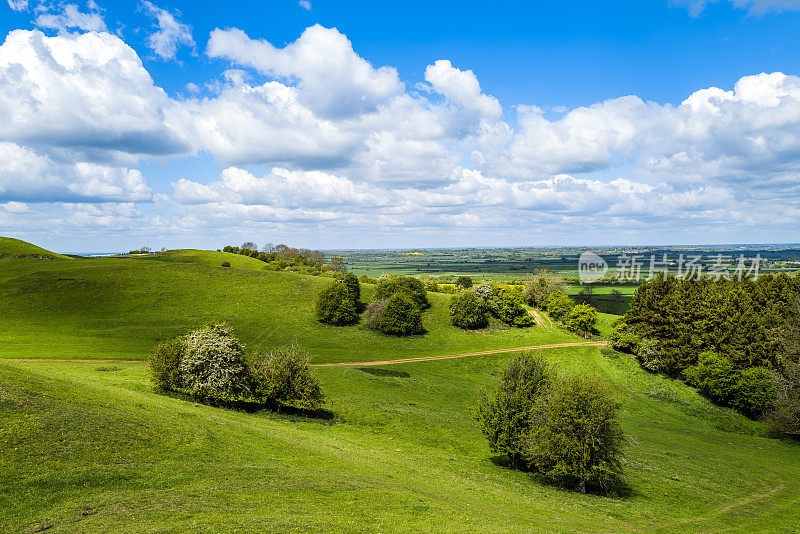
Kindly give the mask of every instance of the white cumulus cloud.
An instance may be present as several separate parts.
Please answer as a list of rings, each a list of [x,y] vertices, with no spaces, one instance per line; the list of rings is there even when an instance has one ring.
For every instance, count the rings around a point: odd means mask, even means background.
[[[147,44],[154,52],[158,56],[163,59],[174,59],[180,46],[187,46],[193,49],[195,48],[195,44],[192,34],[191,27],[178,21],[174,15],[148,1],[143,1],[142,6],[147,14],[156,19],[155,26],[158,30],[147,37]]]
[[[355,53],[349,40],[336,29],[316,25],[306,29],[297,40],[283,48],[277,48],[267,41],[251,39],[241,29],[212,30],[206,53],[211,57],[227,59],[239,65],[252,67],[264,74],[290,81],[296,81],[300,97],[304,104],[317,113],[331,117],[344,117],[373,110],[388,98],[401,92],[403,87],[394,68],[388,67],[376,68]]]

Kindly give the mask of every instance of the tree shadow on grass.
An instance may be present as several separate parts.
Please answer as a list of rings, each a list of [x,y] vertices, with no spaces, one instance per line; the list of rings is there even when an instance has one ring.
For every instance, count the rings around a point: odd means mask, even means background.
[[[566,480],[552,479],[534,471],[524,466],[514,467],[507,455],[496,455],[488,459],[495,465],[507,469],[528,473],[535,482],[563,491],[579,494],[581,492]],[[607,488],[587,486],[585,493],[602,497],[613,499],[628,499],[634,496],[636,493],[630,485],[624,480],[619,480]]]
[[[244,400],[226,400],[209,398],[203,399],[196,398],[184,392],[154,388],[157,393],[173,398],[213,407],[252,414],[262,412],[268,412],[296,419],[312,419],[332,422],[337,418],[333,412],[324,408],[318,408],[312,409],[274,402],[269,403]]]

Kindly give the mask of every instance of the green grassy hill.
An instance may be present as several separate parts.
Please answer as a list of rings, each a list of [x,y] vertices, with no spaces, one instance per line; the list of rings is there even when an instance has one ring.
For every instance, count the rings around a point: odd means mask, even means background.
[[[208,407],[155,393],[147,381],[145,364],[0,363],[0,532],[35,531],[53,525],[55,532],[262,532],[273,531],[374,532],[794,532],[798,526],[799,445],[759,436],[761,427],[728,410],[716,408],[679,383],[643,372],[630,358],[603,356],[598,348],[552,349],[546,354],[566,372],[588,372],[609,379],[623,403],[622,424],[629,437],[625,452],[630,495],[614,498],[576,494],[543,484],[530,474],[509,470],[489,451],[470,414],[479,387],[493,383],[506,357],[491,356],[390,366],[399,376],[377,376],[352,367],[316,368],[335,419],[317,420],[264,412],[252,414]]]
[[[60,259],[68,259],[68,256],[56,253],[50,251],[27,242],[13,238],[0,236],[0,256],[43,256]]]
[[[490,328],[482,332],[464,332],[449,325],[445,295],[430,295],[434,305],[425,315],[426,335],[400,339],[377,334],[362,327],[328,327],[313,320],[313,298],[328,279],[267,271],[248,261],[224,269],[217,265],[230,255],[198,251],[176,251],[151,256],[48,261],[4,259],[0,269],[0,532],[256,532],[279,531],[361,532],[796,532],[799,526],[800,444],[770,437],[764,426],[731,410],[715,407],[681,382],[645,372],[632,358],[598,347],[548,349],[542,353],[565,373],[587,373],[607,379],[622,404],[621,421],[626,434],[625,462],[630,494],[620,497],[581,495],[544,484],[532,474],[507,469],[488,448],[471,415],[480,388],[494,386],[507,354],[383,366],[389,373],[375,374],[375,367],[316,367],[331,418],[314,419],[265,411],[250,413],[214,408],[155,392],[148,380],[146,363],[18,362],[8,358],[144,359],[153,344],[211,320],[228,320],[249,347],[263,349],[296,341],[317,355],[316,362],[385,360],[576,340],[571,334],[547,328],[516,329]],[[614,318],[603,315],[603,329]],[[374,289],[364,285],[366,301]]]
[[[266,349],[297,342],[317,356],[317,362],[377,360],[447,354],[575,340],[573,335],[552,329],[511,329],[498,324],[479,332],[464,331],[449,324],[448,295],[431,294],[432,308],[425,312],[423,322],[429,334],[400,339],[371,331],[366,326],[336,327],[318,323],[313,313],[317,293],[331,279],[264,270],[262,261],[222,252],[178,251],[154,255],[44,262],[17,260],[0,266],[0,330],[6,332],[0,357],[26,358],[109,359],[147,359],[153,345],[211,321],[228,321],[250,349]],[[365,300],[370,301],[374,286],[363,286]],[[225,268],[218,266],[226,259],[235,267]]]

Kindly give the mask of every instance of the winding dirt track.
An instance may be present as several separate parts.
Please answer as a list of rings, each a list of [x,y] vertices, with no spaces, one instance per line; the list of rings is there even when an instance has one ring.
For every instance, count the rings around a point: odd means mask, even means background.
[[[529,350],[536,350],[567,347],[592,346],[602,346],[609,343],[605,341],[588,341],[586,342],[573,342],[549,344],[482,351],[440,356],[432,356],[379,361],[345,362],[312,364],[310,366],[319,367],[375,366],[449,359],[514,352]],[[27,362],[31,363],[42,362],[83,363],[146,363],[148,360],[124,360],[102,359],[54,359],[42,358],[32,359],[6,358],[1,360],[16,362]]]
[[[602,346],[609,343],[605,341],[590,341],[586,342],[573,342],[549,344],[521,347],[499,349],[450,355],[421,357],[392,360],[379,361],[349,362],[329,363],[311,364],[312,366],[321,367],[362,366],[372,366],[398,364],[449,359],[514,352],[529,350],[536,350],[567,347],[594,346]]]

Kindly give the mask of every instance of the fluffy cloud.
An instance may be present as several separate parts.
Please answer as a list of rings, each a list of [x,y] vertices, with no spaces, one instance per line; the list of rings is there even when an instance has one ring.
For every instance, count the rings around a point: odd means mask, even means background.
[[[61,6],[61,12],[44,12],[37,16],[35,23],[39,28],[55,29],[62,33],[75,29],[86,31],[94,31],[103,32],[107,31],[106,25],[100,13],[95,10],[88,12],[81,12],[76,4],[65,4]]]
[[[213,30],[208,43],[207,54],[211,57],[227,59],[239,65],[251,67],[264,74],[292,81],[296,81],[301,101],[315,112],[330,117],[345,117],[373,110],[388,98],[401,92],[403,87],[394,68],[386,67],[376,68],[355,53],[349,40],[337,30],[316,25],[306,29],[298,39],[280,50],[267,41],[250,39],[241,29]]]
[[[18,11],[22,11],[28,9],[28,0],[7,0],[9,7],[13,10]]]
[[[109,158],[142,155],[182,154],[192,149],[184,137],[168,124],[176,106],[161,89],[156,86],[135,52],[116,36],[95,32],[48,37],[37,31],[16,30],[10,33],[0,48],[0,116],[8,118],[0,122],[0,140],[26,144],[36,144],[99,153],[97,157]]]
[[[297,90],[276,82],[268,82],[262,85],[253,86],[246,84],[239,76],[231,75],[219,93],[212,98],[187,101],[184,105],[185,114],[183,118],[186,131],[190,131],[199,146],[226,162],[240,164],[265,164],[287,162],[300,167],[322,167],[339,165],[355,148],[353,139],[335,123],[317,116],[298,101]]]
[[[478,80],[471,70],[462,71],[452,66],[450,60],[437,60],[434,64],[427,67],[425,73],[425,79],[430,83],[434,90],[443,95],[452,103],[466,110],[475,112],[482,118],[489,120],[499,120],[502,115],[502,109],[496,98],[482,94]]]
[[[142,6],[146,13],[156,19],[155,27],[158,29],[147,38],[147,44],[154,52],[158,56],[163,59],[174,59],[178,48],[183,45],[195,49],[195,43],[192,36],[191,27],[187,25],[177,21],[175,17],[167,11],[156,6],[152,3],[148,1],[143,1]]]
[[[69,162],[57,161],[45,155],[39,154],[28,148],[11,143],[0,143],[0,200],[35,202],[70,201],[96,202],[101,201],[149,201],[152,194],[140,170],[106,166],[88,162]]]

